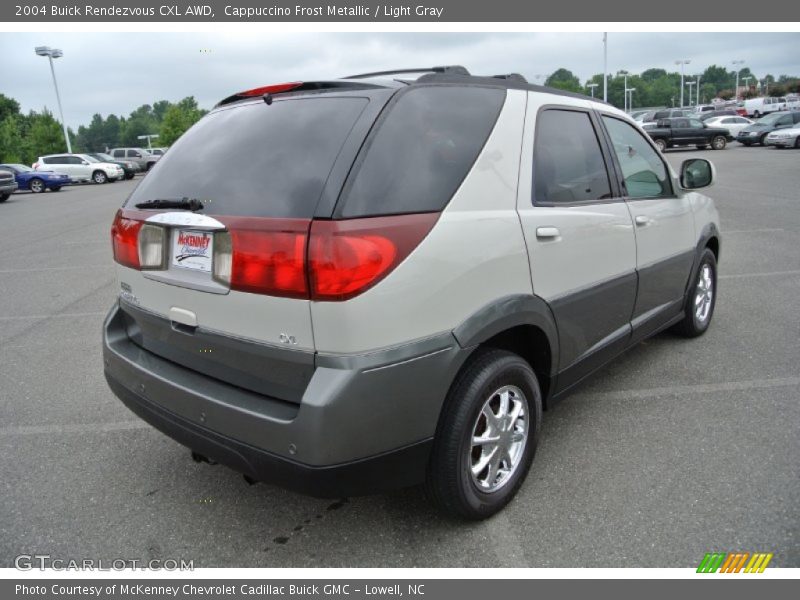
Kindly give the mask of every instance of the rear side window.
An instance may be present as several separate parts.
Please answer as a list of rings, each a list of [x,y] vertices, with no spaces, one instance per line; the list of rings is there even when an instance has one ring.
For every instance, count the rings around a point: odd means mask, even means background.
[[[308,218],[312,217],[325,183],[340,150],[354,124],[369,100],[363,98],[336,98],[315,97],[274,101],[270,106],[260,101],[210,113],[183,135],[159,161],[130,197],[127,206],[154,199],[197,198],[205,203],[205,214],[291,218]]]
[[[534,203],[540,205],[548,205],[609,199],[612,195],[606,166],[595,130],[587,112],[548,109],[539,114],[536,124],[534,159]]]
[[[471,168],[494,126],[506,96],[505,90],[479,87],[432,86],[410,88],[399,95],[367,141],[345,186],[337,213],[341,218],[440,211],[445,207]]]

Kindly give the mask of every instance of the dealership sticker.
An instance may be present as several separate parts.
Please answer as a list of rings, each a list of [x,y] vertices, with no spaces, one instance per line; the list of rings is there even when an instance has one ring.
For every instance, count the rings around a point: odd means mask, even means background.
[[[206,272],[210,272],[212,264],[213,234],[209,232],[192,230],[176,230],[173,235],[172,254],[172,264],[178,267]]]

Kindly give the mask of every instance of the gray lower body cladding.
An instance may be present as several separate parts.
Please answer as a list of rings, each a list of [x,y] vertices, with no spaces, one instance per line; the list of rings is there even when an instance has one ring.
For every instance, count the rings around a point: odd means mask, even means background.
[[[114,305],[104,324],[104,353],[105,375],[112,390],[133,412],[189,448],[262,481],[269,481],[313,495],[326,496],[363,493],[408,486],[423,481],[431,442],[450,383],[471,351],[461,348],[450,332],[380,352],[354,356],[316,355],[313,373],[299,403],[281,400],[210,377],[159,356],[137,345],[129,336],[125,316],[118,305]]]

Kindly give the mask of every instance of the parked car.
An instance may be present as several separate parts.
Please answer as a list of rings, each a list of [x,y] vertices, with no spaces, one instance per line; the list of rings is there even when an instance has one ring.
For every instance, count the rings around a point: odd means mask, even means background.
[[[315,495],[337,497],[425,483],[429,497],[446,512],[472,519],[486,518],[506,505],[524,482],[539,438],[542,413],[583,379],[625,349],[670,326],[689,338],[701,335],[709,328],[717,296],[718,216],[712,200],[697,192],[715,180],[711,162],[696,157],[685,161],[677,175],[652,142],[621,110],[586,97],[527,84],[522,77],[471,77],[463,67],[437,68],[411,82],[371,76],[263,87],[228,96],[182,136],[121,207],[110,230],[120,292],[104,324],[104,370],[111,389],[133,412],[191,449],[195,461],[215,461],[243,472],[249,480],[269,481]]]
[[[716,117],[731,116],[739,116],[738,112],[734,109],[721,109],[713,111],[707,111],[700,114],[691,115],[697,118],[704,122],[705,122]]]
[[[14,164],[0,164],[0,169],[4,169],[12,172],[20,190],[29,190],[34,193],[41,193],[48,189],[55,192],[59,191],[62,187],[71,183],[70,178],[67,174],[54,171],[36,170],[22,164],[12,163]]]
[[[116,164],[122,168],[124,173],[124,178],[127,180],[131,179],[138,173],[142,171],[138,163],[132,161],[122,160],[117,160],[105,153],[88,153],[88,155],[97,160],[108,163]]]
[[[18,189],[18,185],[15,180],[14,173],[10,170],[0,168],[0,203],[5,202],[10,196],[14,192]]]
[[[116,181],[124,178],[124,171],[119,165],[100,161],[86,154],[55,154],[40,157],[32,166],[35,171],[48,171],[55,169],[68,175],[72,182],[85,182],[92,181],[99,184]]]
[[[774,146],[777,148],[785,148],[787,147],[800,148],[800,126],[795,125],[794,127],[788,129],[784,128],[775,130],[768,134],[764,144],[770,146]]]
[[[149,171],[155,163],[159,160],[160,156],[154,155],[141,148],[113,148],[107,152],[116,160],[124,160],[137,163],[143,171]]]
[[[663,119],[692,116],[692,109],[682,108],[680,109],[667,109],[655,111],[650,118],[646,119],[649,121],[658,121]]]
[[[776,130],[793,128],[796,124],[800,123],[800,111],[785,111],[770,114],[757,120],[752,124],[739,131],[736,137],[737,141],[747,146],[755,144],[766,145],[767,135]]]
[[[698,119],[679,117],[681,118],[662,119],[657,122],[657,127],[645,130],[662,152],[669,148],[680,146],[694,145],[701,150],[710,146],[715,150],[721,150],[725,148],[728,142],[734,139],[726,128],[710,127]]]
[[[722,128],[726,129],[730,132],[731,136],[736,137],[741,130],[753,124],[755,122],[747,118],[736,115],[726,115],[722,116],[713,116],[703,121],[708,127]]]
[[[155,156],[162,156],[166,152],[167,148],[151,148],[147,151],[151,154]]]

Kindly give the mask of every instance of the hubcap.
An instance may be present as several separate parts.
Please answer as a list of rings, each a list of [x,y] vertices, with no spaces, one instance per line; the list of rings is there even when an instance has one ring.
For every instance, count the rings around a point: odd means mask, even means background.
[[[40,192],[42,188],[42,184],[37,180],[32,183],[32,191],[36,192]]]
[[[526,445],[528,434],[528,404],[525,396],[520,389],[514,386],[504,386],[492,394],[483,405],[474,425],[468,459],[473,482],[482,492],[491,493],[503,487],[511,478],[520,464]]]
[[[703,324],[708,320],[713,300],[713,281],[711,268],[708,264],[704,264],[701,270],[696,288],[695,303],[695,317],[699,324]]]

